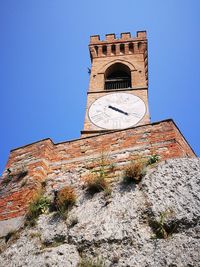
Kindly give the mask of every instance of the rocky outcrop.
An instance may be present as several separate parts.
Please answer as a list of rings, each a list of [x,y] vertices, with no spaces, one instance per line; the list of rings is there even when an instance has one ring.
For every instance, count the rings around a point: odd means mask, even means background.
[[[102,191],[93,195],[87,194],[81,183],[77,183],[76,173],[69,173],[70,178],[76,189],[78,196],[77,203],[68,214],[66,221],[59,217],[55,212],[42,214],[39,218],[35,227],[25,227],[19,232],[8,235],[0,241],[1,252],[0,257],[0,266],[5,267],[18,266],[43,266],[76,267],[82,258],[92,259],[101,258],[106,266],[143,267],[147,266],[158,267],[165,266],[190,267],[199,266],[200,258],[200,228],[199,224],[200,212],[200,197],[199,193],[200,177],[200,159],[184,159],[168,160],[150,167],[140,183],[125,184],[121,183],[121,174],[119,174],[119,180],[113,183],[111,195],[106,197]],[[47,195],[52,196],[50,181],[47,180]],[[67,173],[64,179],[69,180]]]

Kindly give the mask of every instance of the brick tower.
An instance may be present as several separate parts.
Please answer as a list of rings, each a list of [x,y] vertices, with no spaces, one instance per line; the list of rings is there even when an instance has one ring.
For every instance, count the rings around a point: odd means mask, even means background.
[[[114,34],[107,34],[105,40],[101,41],[99,35],[91,36],[89,47],[92,65],[90,79],[84,127],[83,131],[81,133],[83,137],[99,134],[105,132],[116,130],[129,128],[135,126],[147,124],[150,122],[148,107],[148,77],[147,46],[146,31],[138,31],[136,37],[132,38],[130,33],[122,33],[120,38],[116,38]]]

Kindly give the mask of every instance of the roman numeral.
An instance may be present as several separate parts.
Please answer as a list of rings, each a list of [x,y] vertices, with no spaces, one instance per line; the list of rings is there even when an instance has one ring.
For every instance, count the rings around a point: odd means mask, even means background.
[[[117,120],[115,121],[113,121],[113,126],[112,124],[113,128],[114,129],[119,129],[121,125],[121,121]]]
[[[101,113],[91,116],[91,119],[96,123],[97,123],[103,119],[103,113]]]

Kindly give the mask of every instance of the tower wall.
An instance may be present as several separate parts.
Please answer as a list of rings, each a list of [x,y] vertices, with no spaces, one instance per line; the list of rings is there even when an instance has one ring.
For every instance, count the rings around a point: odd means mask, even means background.
[[[81,137],[90,136],[98,133],[100,134],[106,131],[92,123],[88,115],[89,108],[92,104],[96,100],[102,96],[113,93],[123,92],[135,95],[141,98],[145,104],[146,108],[146,112],[145,115],[135,126],[147,124],[150,122],[148,103],[148,63],[147,42],[146,33],[145,31],[137,32],[136,37],[132,37],[130,33],[122,33],[120,38],[116,38],[115,34],[108,34],[105,36],[105,40],[100,40],[99,35],[91,36],[90,39],[89,49],[92,63],[88,93],[85,117],[84,128],[81,133]],[[128,88],[115,89],[109,90],[105,89],[105,85],[106,71],[116,63],[125,65],[129,68],[131,77],[131,86]]]
[[[101,41],[99,36],[91,36],[89,47],[91,57],[92,65],[90,83],[88,92],[96,92],[104,90],[104,77],[106,69],[110,66],[115,63],[122,63],[126,65],[130,68],[131,72],[132,81],[131,88],[146,88],[148,85],[148,67],[147,46],[146,31],[142,32],[137,32],[137,37],[131,37],[131,33],[122,33],[120,38],[116,38],[114,34],[107,34],[105,40]],[[114,53],[111,52],[111,48],[113,45],[115,48]],[[103,54],[103,47],[106,47],[106,50]],[[120,49],[123,44],[125,50]],[[130,49],[130,45],[132,45],[132,49]]]

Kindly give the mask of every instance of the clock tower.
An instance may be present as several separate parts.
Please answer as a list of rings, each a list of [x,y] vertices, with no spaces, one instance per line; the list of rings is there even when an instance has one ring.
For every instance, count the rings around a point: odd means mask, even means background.
[[[81,131],[81,137],[85,137],[122,129],[131,128],[135,126],[142,125],[150,123],[148,104],[148,68],[147,45],[146,31],[138,31],[136,37],[131,37],[131,33],[122,33],[120,38],[116,38],[115,34],[107,34],[105,40],[100,40],[99,35],[91,36],[90,40],[89,49],[92,63],[88,93],[86,112],[83,131]]]

